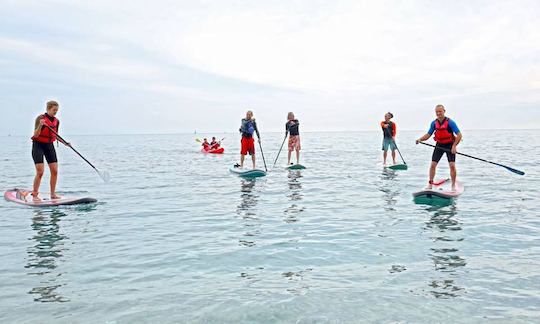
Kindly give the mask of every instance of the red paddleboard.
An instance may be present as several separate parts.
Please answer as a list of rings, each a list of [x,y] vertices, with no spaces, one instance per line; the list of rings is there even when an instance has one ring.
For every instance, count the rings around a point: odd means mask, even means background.
[[[96,199],[87,197],[83,198],[71,197],[62,197],[59,199],[51,199],[42,197],[40,201],[34,202],[30,191],[21,189],[12,189],[5,192],[4,197],[7,201],[13,202],[19,204],[32,207],[49,207],[56,206],[73,205],[95,203],[98,201]],[[42,195],[46,195],[45,193]]]

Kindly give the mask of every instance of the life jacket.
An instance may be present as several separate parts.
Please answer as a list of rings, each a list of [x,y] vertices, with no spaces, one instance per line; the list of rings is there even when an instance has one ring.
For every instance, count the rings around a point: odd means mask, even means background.
[[[252,137],[255,130],[254,121],[253,119],[248,120],[244,119],[243,120],[242,125],[240,130],[243,136],[246,137]]]
[[[445,118],[442,123],[437,119],[435,121],[435,134],[434,139],[437,143],[442,144],[449,144],[454,142],[455,141],[455,137],[453,133],[449,128],[449,123],[450,119],[446,117]]]
[[[386,128],[382,128],[383,134],[385,138],[392,138],[393,130],[393,122],[391,121],[388,122],[384,121],[383,123],[389,126]]]
[[[45,114],[41,116],[43,121],[44,119],[44,124],[42,127],[40,134],[36,137],[36,136],[32,137],[32,140],[43,143],[52,143],[57,140],[57,136],[48,128],[51,127],[56,133],[58,130],[59,121],[58,119],[54,117],[52,122]]]

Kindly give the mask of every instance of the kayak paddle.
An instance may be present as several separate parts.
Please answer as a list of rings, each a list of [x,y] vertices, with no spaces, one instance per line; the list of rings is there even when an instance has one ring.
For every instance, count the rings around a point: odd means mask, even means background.
[[[68,146],[95,170],[103,181],[107,183],[110,181],[110,174],[106,171],[100,171],[90,162],[83,156],[74,148],[70,145]],[[59,139],[65,143],[69,143],[61,137],[58,133],[49,126],[45,125],[46,126],[47,126],[52,133],[56,135]]]
[[[474,159],[484,162],[499,166],[504,168],[516,174],[521,175],[525,175],[525,172],[515,169],[505,165],[494,162],[479,158],[469,155],[457,152],[455,153],[457,154]],[[434,146],[436,145],[427,144],[429,143],[420,142],[421,144],[432,147],[440,149],[447,152],[451,152],[451,150],[445,148],[439,147]]]
[[[284,144],[287,138],[288,133],[286,132],[284,139],[279,150],[274,163],[273,166],[274,168],[276,164],[279,157],[280,153],[282,150]]]

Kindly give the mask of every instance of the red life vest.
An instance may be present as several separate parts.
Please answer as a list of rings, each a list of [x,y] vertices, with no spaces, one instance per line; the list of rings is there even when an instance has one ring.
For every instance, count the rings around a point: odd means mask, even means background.
[[[32,137],[32,140],[43,143],[53,143],[57,138],[56,134],[50,131],[49,127],[51,127],[56,133],[58,130],[59,121],[57,118],[53,118],[52,122],[45,114],[41,116],[43,121],[44,119],[44,124],[42,127],[40,134],[36,137]]]
[[[453,133],[449,128],[449,123],[450,119],[446,117],[445,118],[442,123],[437,119],[435,121],[435,134],[434,139],[437,143],[442,144],[449,144],[454,142],[455,141],[455,137]]]

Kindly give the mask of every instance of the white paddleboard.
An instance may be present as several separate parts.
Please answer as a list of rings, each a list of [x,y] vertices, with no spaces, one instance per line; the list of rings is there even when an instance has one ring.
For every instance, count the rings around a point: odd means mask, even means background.
[[[432,189],[424,189],[412,194],[415,199],[443,199],[450,200],[459,197],[464,191],[464,187],[462,183],[456,180],[456,187],[453,191],[451,187],[452,185],[450,178],[445,180],[437,180],[433,182]]]

